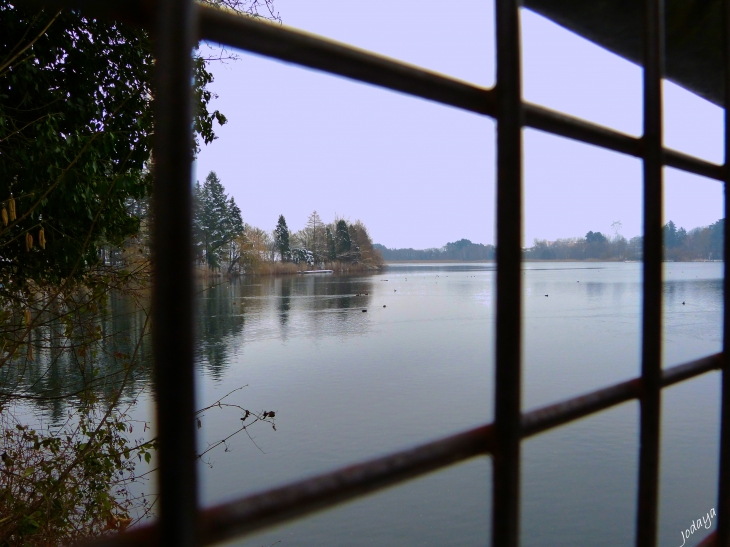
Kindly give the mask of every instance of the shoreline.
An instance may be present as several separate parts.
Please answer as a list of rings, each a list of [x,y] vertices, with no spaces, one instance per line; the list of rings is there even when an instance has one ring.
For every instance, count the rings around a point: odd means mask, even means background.
[[[531,263],[535,262],[542,263],[617,263],[642,263],[642,260],[601,259],[540,259],[530,258],[528,259],[523,259],[521,263]],[[386,261],[385,266],[392,265],[415,264],[476,264],[480,263],[487,264],[496,264],[495,260],[401,260],[397,261]],[[724,260],[708,260],[695,259],[691,260],[663,260],[662,263],[722,263]]]

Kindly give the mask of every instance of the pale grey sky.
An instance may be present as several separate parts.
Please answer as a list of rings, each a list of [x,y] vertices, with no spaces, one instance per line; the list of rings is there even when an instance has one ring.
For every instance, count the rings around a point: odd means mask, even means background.
[[[327,222],[337,215],[366,223],[375,241],[390,247],[437,247],[463,237],[482,243],[494,243],[494,123],[488,118],[242,52],[240,61],[212,67],[216,79],[212,87],[221,97],[213,105],[227,115],[230,123],[217,130],[219,139],[201,150],[196,166],[199,180],[214,169],[241,208],[245,222],[270,230],[283,213],[291,230],[300,229],[313,209]],[[494,84],[493,3],[480,0],[462,0],[454,10],[432,0],[394,0],[378,12],[371,1],[276,0],[276,6],[287,24],[487,87]],[[641,163],[636,159],[531,130],[525,130],[525,240],[583,236],[589,230],[612,233],[611,223],[619,219],[628,238],[641,232]],[[641,69],[572,34],[536,14],[522,10],[524,99],[636,135],[641,133]],[[718,163],[722,162],[722,110],[669,82],[665,86],[665,145]],[[713,222],[723,215],[721,183],[667,169],[665,217],[688,229]]]

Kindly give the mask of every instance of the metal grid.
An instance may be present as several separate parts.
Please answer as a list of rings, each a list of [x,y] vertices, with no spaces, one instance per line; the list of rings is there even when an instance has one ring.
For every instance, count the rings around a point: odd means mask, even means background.
[[[191,0],[121,1],[45,1],[45,5],[81,7],[92,15],[118,19],[147,27],[153,35],[156,56],[154,234],[155,267],[154,320],[154,348],[158,426],[160,438],[160,522],[103,540],[98,545],[157,545],[195,546],[229,539],[320,510],[475,456],[491,454],[494,460],[492,546],[516,547],[519,542],[520,447],[522,439],[636,398],[640,401],[640,438],[636,546],[656,546],[661,389],[718,368],[722,371],[722,406],[717,545],[730,546],[730,375],[726,369],[725,349],[730,341],[730,322],[725,314],[722,353],[668,369],[661,370],[662,172],[665,165],[728,183],[730,150],[730,113],[725,114],[725,165],[720,166],[662,147],[663,0],[644,0],[644,136],[636,138],[522,101],[518,0],[496,0],[497,86],[489,90],[308,34],[195,5]],[[193,418],[193,291],[190,212],[191,134],[190,67],[190,51],[195,39],[207,40],[379,86],[497,119],[497,291],[495,421],[480,428],[215,507],[198,511]],[[527,413],[521,413],[521,326],[522,128],[526,126],[643,159],[644,190],[644,249],[641,377]],[[730,0],[723,0],[725,81],[730,83]],[[725,222],[724,257],[730,256],[730,227]],[[724,305],[727,310],[729,286],[725,275]],[[725,86],[725,104],[730,106],[730,85]]]

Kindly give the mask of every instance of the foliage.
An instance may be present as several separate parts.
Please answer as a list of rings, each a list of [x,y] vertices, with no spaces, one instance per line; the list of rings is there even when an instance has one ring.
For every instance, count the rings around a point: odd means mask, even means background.
[[[63,433],[49,429],[30,429],[4,412],[0,420],[3,431],[0,447],[2,458],[0,469],[0,513],[6,517],[0,520],[0,544],[9,547],[17,545],[43,545],[74,542],[125,528],[132,522],[132,515],[146,515],[152,506],[146,497],[134,495],[127,487],[137,480],[135,472],[137,458],[149,462],[155,442],[130,442],[127,433],[133,432],[128,415],[110,408],[105,414],[93,403],[72,414],[62,428]]]
[[[274,242],[270,234],[264,230],[244,223],[244,229],[242,234],[234,240],[232,258],[228,267],[228,271],[230,274],[237,265],[245,271],[257,271],[262,263],[273,258]]]
[[[335,243],[336,255],[343,255],[349,253],[351,249],[351,241],[347,223],[343,218],[336,221],[335,230]]]
[[[233,198],[227,195],[223,186],[215,173],[211,171],[206,178],[203,187],[198,182],[194,188],[194,213],[193,224],[195,243],[199,259],[203,260],[212,269],[220,269],[223,247],[231,242],[243,233],[244,227],[241,212]]]
[[[135,422],[129,414],[136,401],[121,410],[116,402],[106,405],[89,393],[82,406],[75,412],[69,412],[67,420],[56,427],[28,427],[15,418],[13,413],[3,412],[0,417],[3,434],[0,445],[0,547],[39,546],[76,543],[81,540],[116,533],[150,516],[156,497],[139,492],[139,487],[155,469],[149,467],[158,444],[156,438],[147,438],[148,424]],[[239,405],[224,402],[239,387],[196,414],[197,427],[202,428],[206,412],[228,410],[234,412],[233,421],[236,425],[221,439],[209,446],[196,457],[211,466],[205,456],[220,446],[227,448],[227,441],[258,423],[268,423],[276,431],[274,411],[251,411]],[[143,460],[145,471],[139,475],[136,468]],[[132,438],[135,425],[142,431]]]
[[[134,422],[128,413],[133,403],[124,408],[119,405],[121,397],[133,377],[147,328],[147,321],[143,326],[131,356],[114,351],[114,359],[122,362],[108,398],[103,389],[109,379],[101,377],[99,358],[107,345],[99,329],[94,328],[98,296],[88,295],[82,298],[88,305],[72,308],[76,313],[62,316],[66,321],[64,336],[83,367],[90,358],[87,380],[77,394],[66,393],[52,400],[75,400],[76,408],[67,411],[66,419],[53,419],[50,426],[44,426],[42,420],[31,427],[27,407],[7,393],[0,402],[0,453],[0,515],[0,545],[6,546],[68,543],[124,529],[135,519],[145,518],[152,506],[148,498],[133,491],[131,485],[143,479],[136,474],[136,465],[143,460],[148,464],[156,444],[154,439],[143,439],[147,426],[143,424],[141,437],[132,440]],[[21,372],[38,361],[46,361],[50,371],[56,364],[52,358],[49,363],[44,357],[71,353],[42,347],[39,340],[31,341],[29,336],[27,348],[38,347],[38,353],[34,356],[32,350],[5,362],[5,370]],[[27,314],[24,320],[29,328],[48,319]],[[17,397],[29,392],[17,385],[14,390]],[[58,315],[52,314],[53,322],[59,323]]]
[[[306,226],[305,226],[298,238],[303,249],[312,255],[312,265],[316,262],[322,262],[326,257],[325,226],[316,210],[309,216]]]
[[[440,248],[435,248],[420,250],[416,250],[411,248],[403,249],[390,249],[382,245],[374,245],[375,249],[380,251],[385,260],[397,261],[420,260],[455,260],[459,261],[464,260],[494,260],[494,246],[474,243],[467,239],[462,239],[455,242],[451,242]]]
[[[337,248],[336,243],[335,236],[330,226],[326,226],[325,231],[326,253],[329,261],[336,260],[337,256]]]
[[[29,282],[57,284],[68,277],[80,277],[97,262],[99,247],[105,243],[118,246],[139,230],[140,219],[131,205],[150,196],[151,180],[148,170],[151,152],[152,118],[150,104],[153,96],[151,43],[146,31],[126,25],[91,19],[77,11],[65,10],[56,13],[0,0],[0,182],[0,199],[4,221],[0,227],[0,284],[21,286]],[[209,112],[209,104],[214,95],[206,88],[214,79],[200,56],[195,59],[195,127],[198,137],[208,144],[214,139],[214,123],[225,123],[225,117],[218,111]]]
[[[559,239],[553,242],[536,239],[532,247],[525,251],[525,258],[543,260],[582,260],[586,259],[609,260],[642,260],[643,237],[637,236],[628,240],[618,233],[611,239],[600,233],[590,231],[582,238]],[[688,232],[683,228],[679,227],[671,220],[663,226],[664,256],[666,260],[682,261],[701,260],[721,260],[723,256],[724,219],[720,219],[711,226],[694,228]]]
[[[150,461],[155,441],[131,438],[133,421],[119,405],[126,386],[140,380],[142,367],[123,353],[109,350],[114,340],[134,332],[124,317],[115,317],[109,332],[97,315],[107,307],[109,293],[136,291],[142,310],[146,307],[149,252],[145,242],[147,206],[152,188],[151,165],[153,66],[149,36],[144,30],[113,22],[94,20],[73,9],[54,12],[0,0],[0,263],[0,546],[62,544],[117,531],[147,514],[153,503],[128,488],[140,480],[134,464]],[[199,51],[194,57],[194,149],[215,139],[214,126],[226,122],[224,114],[208,108],[215,95],[208,89],[213,77]],[[205,0],[206,4],[275,19],[271,0]],[[36,424],[27,404],[18,401],[48,404],[53,414],[52,427]],[[237,431],[243,431],[253,421],[273,419],[274,413],[248,413]],[[228,221],[242,225],[235,201],[227,200]],[[139,334],[140,349],[146,327]]]
[[[281,261],[284,262],[291,260],[290,237],[290,233],[283,215],[280,215],[274,232],[274,244],[279,252]]]

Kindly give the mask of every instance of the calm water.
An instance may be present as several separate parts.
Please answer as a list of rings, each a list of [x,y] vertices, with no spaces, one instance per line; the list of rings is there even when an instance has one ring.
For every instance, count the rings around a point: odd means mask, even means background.
[[[377,275],[347,276],[324,275],[238,281],[205,290],[200,307],[200,407],[245,384],[227,400],[251,409],[276,411],[277,432],[267,427],[252,428],[253,441],[241,434],[213,454],[200,471],[204,504],[213,504],[486,423],[493,418],[493,270],[491,264],[394,266]],[[532,263],[525,265],[524,410],[530,409],[639,375],[640,263]],[[629,403],[531,439],[523,444],[522,513],[522,545],[628,546],[633,542],[637,466],[638,404]],[[481,458],[234,544],[252,546],[408,545],[486,545],[490,530],[491,460]],[[660,546],[682,545],[680,532],[715,506],[719,418],[719,375],[711,373],[664,391]],[[664,362],[669,366],[720,350],[722,264],[713,263],[666,263]],[[239,414],[215,410],[203,418],[201,447],[223,437],[234,427]],[[695,545],[703,536],[696,533],[686,545]]]

